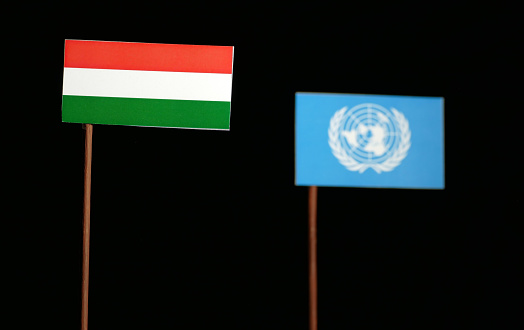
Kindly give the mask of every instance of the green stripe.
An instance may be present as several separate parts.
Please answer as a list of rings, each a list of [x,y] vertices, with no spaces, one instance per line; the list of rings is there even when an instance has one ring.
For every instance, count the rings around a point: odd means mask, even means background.
[[[230,107],[230,102],[218,101],[199,101],[177,100],[147,99],[107,97],[75,96],[63,95],[62,110],[62,122],[99,124],[145,126],[217,129],[229,129]]]

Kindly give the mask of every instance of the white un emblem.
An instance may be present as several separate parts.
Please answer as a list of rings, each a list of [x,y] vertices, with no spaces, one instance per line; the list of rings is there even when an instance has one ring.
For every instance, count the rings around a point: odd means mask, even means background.
[[[404,115],[394,108],[389,110],[379,105],[370,103],[365,103],[353,107],[349,110],[345,107],[337,111],[330,120],[330,126],[328,130],[329,144],[335,157],[349,170],[362,173],[370,167],[378,173],[391,171],[400,164],[406,156],[411,144],[411,133],[408,122]]]

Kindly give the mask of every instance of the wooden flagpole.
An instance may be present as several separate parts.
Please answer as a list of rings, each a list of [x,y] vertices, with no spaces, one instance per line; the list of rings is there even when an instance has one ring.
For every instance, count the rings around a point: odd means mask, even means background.
[[[84,194],[83,217],[83,255],[82,278],[82,300],[81,323],[81,330],[88,330],[88,298],[89,276],[89,264],[90,230],[90,208],[91,186],[91,173],[92,151],[92,142],[93,124],[85,124],[84,128],[85,130],[85,156],[84,179]]]
[[[309,306],[310,310],[309,313],[310,319],[309,317],[310,330],[318,330],[317,301],[317,237],[317,186],[309,186],[309,210],[308,214],[309,224],[309,293],[310,291],[309,300]]]

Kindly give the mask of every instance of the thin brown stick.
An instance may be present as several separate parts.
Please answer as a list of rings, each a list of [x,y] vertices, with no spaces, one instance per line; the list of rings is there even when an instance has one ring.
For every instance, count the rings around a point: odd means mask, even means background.
[[[310,186],[309,189],[309,253],[309,280],[310,302],[309,306],[310,308],[310,330],[318,330],[317,301],[317,227],[317,186]]]
[[[85,124],[85,157],[84,180],[84,199],[83,222],[83,257],[82,280],[82,303],[81,326],[82,330],[88,330],[88,298],[89,276],[89,264],[90,230],[90,208],[91,186],[91,173],[92,151],[92,140],[93,124]]]

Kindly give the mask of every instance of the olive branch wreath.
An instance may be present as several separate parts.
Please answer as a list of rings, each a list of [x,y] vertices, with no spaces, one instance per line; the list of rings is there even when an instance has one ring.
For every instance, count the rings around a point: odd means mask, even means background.
[[[407,155],[407,153],[411,145],[411,132],[409,128],[409,124],[404,115],[394,108],[391,109],[399,126],[400,131],[401,133],[399,146],[392,155],[381,163],[369,164],[360,163],[349,155],[342,146],[340,139],[340,127],[347,107],[343,107],[334,114],[330,121],[330,125],[328,130],[329,142],[333,155],[338,159],[341,164],[351,171],[357,171],[362,174],[366,169],[371,168],[378,173],[391,171],[400,164],[400,163]]]

